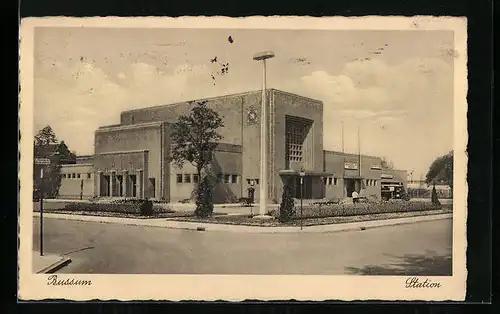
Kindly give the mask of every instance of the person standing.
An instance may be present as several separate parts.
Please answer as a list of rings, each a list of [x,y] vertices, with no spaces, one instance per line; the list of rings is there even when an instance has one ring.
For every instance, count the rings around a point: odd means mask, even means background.
[[[252,180],[250,184],[250,186],[247,190],[248,200],[249,205],[251,206],[254,202],[255,188],[253,187],[254,185],[254,181]]]
[[[359,196],[358,192],[354,191],[353,190],[352,195],[353,203],[358,203],[359,201]]]

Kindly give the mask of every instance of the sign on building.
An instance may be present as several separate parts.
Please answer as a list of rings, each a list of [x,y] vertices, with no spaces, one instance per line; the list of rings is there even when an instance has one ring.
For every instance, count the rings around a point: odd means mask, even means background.
[[[350,170],[357,170],[358,168],[358,164],[356,163],[349,162],[345,162],[344,168]]]
[[[370,169],[375,170],[381,170],[382,169],[380,165],[374,165],[370,167],[372,168]]]
[[[393,179],[393,175],[389,174],[382,174],[381,177],[383,179]]]
[[[50,165],[50,159],[46,158],[36,158],[35,160],[35,164],[40,165]]]

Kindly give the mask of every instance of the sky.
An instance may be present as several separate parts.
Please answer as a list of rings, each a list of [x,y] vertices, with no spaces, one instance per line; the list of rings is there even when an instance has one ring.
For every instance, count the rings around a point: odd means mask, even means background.
[[[345,151],[385,157],[397,168],[414,172],[415,179],[424,176],[433,160],[453,149],[453,33],[449,31],[296,30],[222,29],[151,29],[143,28],[125,29],[72,27],[56,28],[40,27],[35,30],[34,71],[34,84],[35,132],[48,124],[53,128],[59,140],[64,140],[71,150],[81,154],[93,154],[94,131],[100,126],[119,123],[120,111],[255,90],[262,88],[262,67],[251,58],[256,52],[272,50],[276,55],[267,64],[267,88],[274,88],[321,100],[324,105],[324,150],[342,150],[342,124]],[[358,147],[358,127],[361,141]]]

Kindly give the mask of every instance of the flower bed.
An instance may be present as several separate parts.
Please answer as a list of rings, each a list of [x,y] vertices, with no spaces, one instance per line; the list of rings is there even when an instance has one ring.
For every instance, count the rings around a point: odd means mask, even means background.
[[[424,216],[438,215],[452,213],[448,207],[436,210],[427,210],[408,212],[400,212],[384,213],[342,216],[334,217],[316,217],[304,218],[302,222],[302,226],[310,226],[347,223],[368,221],[377,220],[382,220]],[[281,222],[277,219],[264,220],[251,218],[249,215],[227,215],[225,216],[216,216],[205,218],[199,218],[194,216],[190,217],[183,217],[171,218],[171,220],[178,221],[219,224],[240,225],[250,226],[271,227],[296,227],[301,225],[301,223],[297,218],[288,222]]]
[[[143,206],[144,200],[139,200],[135,199],[133,200],[121,200],[120,202],[104,203],[73,203],[67,204],[64,208],[60,209],[64,211],[85,212],[105,212],[142,215],[141,206]],[[152,205],[152,210],[153,214],[165,213],[169,213],[173,212],[171,209],[156,205]]]
[[[151,216],[143,215],[136,213],[111,212],[97,211],[81,211],[58,209],[50,209],[43,212],[49,213],[60,214],[74,215],[91,216],[104,217],[127,218],[152,219],[169,218],[179,218],[183,217],[187,218],[195,216],[193,212],[159,212],[155,213]]]
[[[316,218],[333,217],[354,216],[374,214],[409,212],[431,211],[432,210],[447,209],[451,210],[452,205],[441,205],[437,206],[430,203],[422,202],[391,201],[393,202],[366,203],[354,204],[335,204],[319,206],[310,205],[302,207],[302,215],[301,212],[300,206],[295,206],[295,211],[291,218],[293,220],[303,218]],[[279,217],[279,209],[275,210],[271,210],[269,214],[277,218]]]

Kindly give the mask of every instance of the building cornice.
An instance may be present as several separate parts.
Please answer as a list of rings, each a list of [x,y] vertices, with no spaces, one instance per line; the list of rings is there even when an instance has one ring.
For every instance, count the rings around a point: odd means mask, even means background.
[[[178,105],[187,104],[198,101],[211,101],[219,99],[245,96],[255,94],[259,94],[263,91],[259,90],[255,90],[253,91],[249,91],[237,93],[211,97],[195,99],[186,100],[168,104],[148,106],[146,107],[122,111],[121,114],[132,113],[141,111],[146,110],[151,110]],[[289,92],[284,91],[277,89],[269,88],[265,90],[268,92],[275,92],[279,93],[309,101],[321,104],[324,103],[320,100],[314,99],[309,97],[303,96]]]
[[[146,149],[143,149],[139,150],[134,150],[120,151],[102,152],[95,155],[110,155],[127,154],[144,153],[146,153],[150,150]]]
[[[101,127],[94,132],[98,133],[102,133],[112,131],[118,131],[135,129],[139,129],[152,128],[159,127],[163,124],[168,122],[161,121],[157,122],[150,122],[137,124],[125,125],[113,126],[109,126]]]
[[[80,163],[78,164],[63,164],[62,163],[61,168],[65,168],[80,167],[89,167],[89,166],[93,167],[95,165],[92,163]]]

